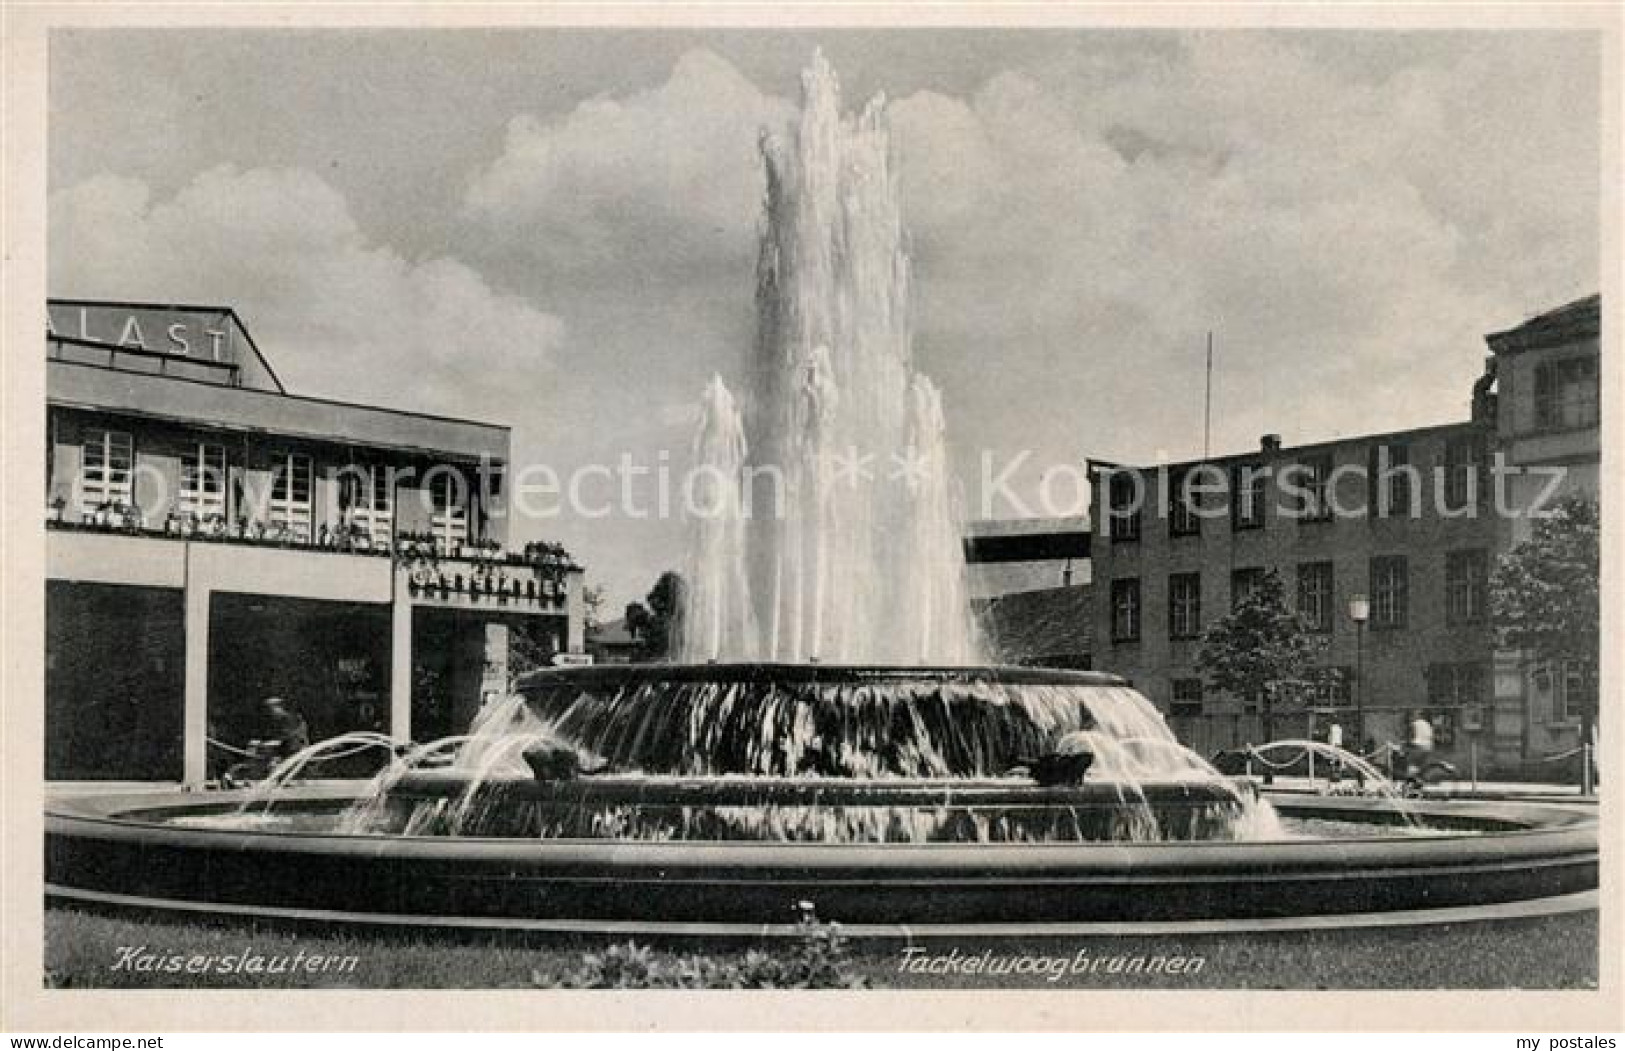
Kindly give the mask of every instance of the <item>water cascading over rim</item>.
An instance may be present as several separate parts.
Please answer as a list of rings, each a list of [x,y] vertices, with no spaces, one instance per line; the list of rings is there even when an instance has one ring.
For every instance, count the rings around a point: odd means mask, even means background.
[[[685,603],[679,656],[690,662],[751,660],[954,665],[980,662],[945,451],[946,439],[940,392],[913,366],[909,264],[883,98],[875,98],[856,117],[842,117],[836,76],[820,53],[802,77],[801,116],[784,135],[764,134],[765,208],[758,267],[757,340],[746,396],[738,405],[719,376],[707,387],[693,453],[704,492],[685,565]]]
[[[1229,782],[1173,738],[1154,706],[1120,679],[1099,673],[984,667],[917,667],[765,664],[629,665],[547,669],[526,676],[517,695],[484,710],[450,766],[425,772],[402,769],[374,792],[384,806],[365,805],[356,828],[414,835],[643,841],[750,840],[844,844],[1231,840],[1272,831],[1274,813],[1248,787]],[[1039,782],[1013,768],[1038,762],[1059,741],[1070,741],[1090,754],[1088,780]]]

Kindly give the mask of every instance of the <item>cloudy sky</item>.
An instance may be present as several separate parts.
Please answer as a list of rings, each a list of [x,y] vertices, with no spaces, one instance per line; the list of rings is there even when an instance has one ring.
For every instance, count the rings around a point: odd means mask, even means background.
[[[1030,495],[1048,465],[1200,454],[1204,333],[1215,331],[1214,449],[1242,450],[1270,431],[1291,443],[1462,418],[1489,332],[1597,288],[1599,44],[1589,33],[980,31],[618,32],[577,31],[427,32],[61,31],[51,41],[49,289],[52,295],[234,304],[293,391],[509,422],[518,459],[569,472],[586,463],[685,461],[694,401],[709,375],[740,376],[751,339],[755,240],[762,186],[756,138],[793,112],[800,68],[820,45],[840,75],[849,108],[878,91],[887,95],[916,270],[916,360],[943,387],[951,440],[974,517],[983,452],[1000,468],[1027,453],[1013,489]],[[680,550],[679,522],[565,517],[515,523],[515,539],[562,538],[619,603],[639,595]]]

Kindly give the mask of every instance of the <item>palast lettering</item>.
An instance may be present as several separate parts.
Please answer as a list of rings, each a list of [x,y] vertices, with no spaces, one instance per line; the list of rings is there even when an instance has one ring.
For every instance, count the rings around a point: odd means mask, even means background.
[[[221,361],[227,359],[229,331],[220,315],[203,312],[140,310],[123,310],[100,306],[68,304],[52,304],[46,314],[47,333],[53,337],[84,340],[140,350]]]

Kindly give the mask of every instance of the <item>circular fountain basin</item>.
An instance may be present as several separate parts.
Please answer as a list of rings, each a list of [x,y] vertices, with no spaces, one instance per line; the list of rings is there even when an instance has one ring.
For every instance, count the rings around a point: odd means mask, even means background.
[[[749,936],[792,931],[803,902],[858,935],[1184,930],[1424,922],[1595,907],[1598,860],[1595,810],[1535,804],[1284,797],[1272,800],[1289,829],[1248,833],[1211,825],[1213,815],[1251,798],[1176,745],[1150,704],[1112,675],[1027,669],[743,665],[558,669],[530,676],[501,718],[547,729],[622,773],[540,782],[512,769],[528,732],[473,728],[487,755],[510,763],[410,773],[382,798],[381,814],[399,802],[415,815],[487,793],[491,824],[378,824],[347,833],[343,813],[364,796],[365,786],[307,786],[281,790],[268,813],[239,813],[244,793],[118,793],[54,797],[47,806],[45,870],[50,895],[62,899],[231,915],[428,926]],[[1123,756],[1171,755],[1161,776],[1127,783],[1112,777],[1054,789],[998,775],[1016,760],[1080,727]],[[1137,808],[1155,813],[1161,838],[1138,842],[1112,822]],[[888,822],[843,822],[848,811],[925,818],[894,840]],[[768,828],[714,815],[794,813],[794,821]],[[1316,821],[1341,829],[1335,837],[1312,832]],[[527,808],[551,823],[530,825]]]
[[[155,793],[56,798],[46,813],[46,871],[50,892],[57,897],[238,914],[507,927],[695,926],[747,932],[788,921],[800,901],[813,902],[819,916],[852,925],[965,928],[982,925],[1234,921],[1408,913],[1569,898],[1582,904],[1598,884],[1594,815],[1576,808],[1529,804],[1422,804],[1414,815],[1438,834],[1407,833],[1391,804],[1368,800],[1279,798],[1282,813],[1371,824],[1371,838],[1250,842],[841,845],[828,843],[563,841],[362,835],[265,827],[189,827],[186,823],[235,812],[238,798]],[[296,788],[278,812],[308,817],[317,828],[354,799],[352,791]]]

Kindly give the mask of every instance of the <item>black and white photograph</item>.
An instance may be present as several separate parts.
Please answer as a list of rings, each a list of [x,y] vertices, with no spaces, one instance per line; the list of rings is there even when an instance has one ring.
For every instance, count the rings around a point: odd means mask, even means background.
[[[69,17],[41,32],[41,149],[32,180],[9,181],[7,210],[35,215],[37,282],[8,288],[7,407],[8,603],[27,630],[8,639],[8,768],[38,771],[37,833],[6,838],[39,880],[4,891],[39,924],[30,994],[171,990],[207,1009],[211,990],[501,991],[648,990],[1042,991],[1062,995],[1300,991],[1572,992],[1569,1007],[1618,1023],[1618,916],[1605,913],[1620,756],[1614,556],[1615,354],[1619,10],[1579,4],[1500,26],[1469,4],[1447,23],[1142,19],[921,20],[737,18],[551,21],[186,17],[178,24]],[[339,999],[285,1025],[339,1024]]]

